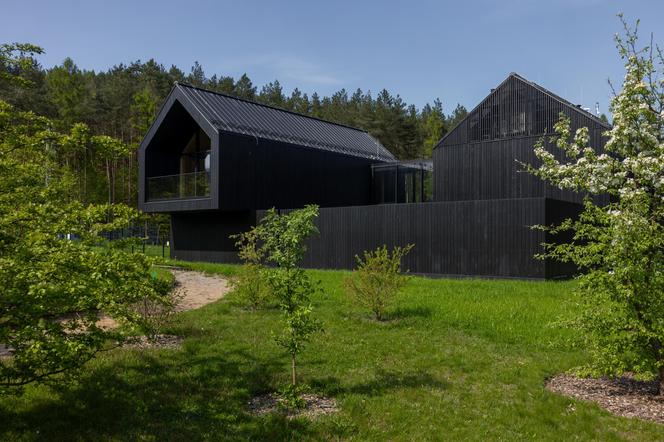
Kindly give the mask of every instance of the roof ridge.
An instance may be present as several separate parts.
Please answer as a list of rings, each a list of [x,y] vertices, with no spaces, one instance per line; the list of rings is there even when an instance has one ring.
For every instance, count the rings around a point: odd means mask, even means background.
[[[581,107],[562,97],[537,83],[533,81],[529,80],[515,72],[511,72],[508,77],[514,77],[538,89],[542,92],[549,95],[553,98],[583,114],[584,115],[593,119],[608,128],[611,128],[610,124],[602,120],[597,116],[588,111]]]
[[[609,130],[612,126],[593,114],[565,99],[535,82],[529,80],[514,71],[508,74],[508,76],[497,85],[491,89],[490,93],[481,100],[477,105],[467,112],[467,115],[438,140],[433,149],[435,149],[454,131],[460,126],[462,122],[468,118],[474,112],[480,108],[482,104],[486,102],[489,98],[511,78],[514,78],[534,88],[558,101],[562,104],[576,111],[600,124]]]
[[[262,103],[216,91],[211,90],[196,86],[184,82],[174,81],[174,87],[181,86],[190,88],[232,99],[243,102],[267,108],[291,114],[297,116],[307,118],[325,123],[343,127],[364,133],[370,135],[368,131],[341,123],[339,123],[308,115],[285,109],[275,106]]]

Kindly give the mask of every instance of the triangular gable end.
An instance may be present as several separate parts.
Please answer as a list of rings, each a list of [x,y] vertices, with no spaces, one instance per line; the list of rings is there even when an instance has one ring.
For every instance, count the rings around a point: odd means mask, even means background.
[[[578,126],[599,127],[609,129],[608,125],[596,117],[538,85],[527,80],[513,72],[484,99],[456,126],[439,141],[435,148],[445,145],[454,145],[527,136],[538,136],[553,132],[553,127],[561,112],[577,120]]]
[[[211,139],[218,136],[218,131],[205,117],[202,113],[181,90],[177,82],[176,82],[167,97],[160,109],[156,117],[142,141],[139,147],[139,152],[144,151],[151,141],[164,120],[175,105],[181,105],[196,122],[202,130],[206,132]]]
[[[191,210],[212,209],[218,207],[217,185],[218,181],[217,168],[217,163],[219,144],[219,134],[217,129],[207,120],[205,116],[182,91],[180,87],[176,82],[159,111],[156,118],[141,143],[138,150],[139,164],[139,194],[138,204],[140,209],[144,211],[149,208],[154,211],[157,206],[160,211],[175,205],[173,201],[148,201],[147,181],[152,177],[162,175],[182,174],[182,170],[175,171],[171,170],[178,166],[170,160],[169,166],[164,166],[170,156],[169,149],[176,145],[180,147],[186,146],[188,140],[194,132],[200,132],[200,138],[205,139],[205,143],[210,154],[206,161],[210,167],[210,184],[209,193],[191,205]],[[152,168],[163,168],[157,172]]]

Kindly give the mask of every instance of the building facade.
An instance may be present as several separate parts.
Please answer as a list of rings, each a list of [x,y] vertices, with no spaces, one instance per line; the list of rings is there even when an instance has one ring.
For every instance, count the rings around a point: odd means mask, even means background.
[[[259,221],[266,209],[290,210],[314,203],[321,207],[317,222],[320,234],[311,239],[304,265],[319,268],[353,268],[356,255],[375,247],[415,244],[413,251],[404,259],[404,267],[415,273],[427,274],[547,279],[570,276],[574,269],[559,263],[538,260],[534,256],[542,251],[542,243],[553,240],[530,226],[556,222],[579,213],[583,196],[554,188],[523,171],[523,164],[537,164],[532,147],[544,134],[550,133],[561,112],[571,118],[573,128],[588,126],[593,146],[602,147],[606,123],[517,74],[511,74],[436,145],[432,161],[398,162],[388,150],[364,131],[176,83],[139,150],[139,207],[146,212],[171,213],[171,256],[176,259],[227,262],[238,261],[230,235],[246,230]]]

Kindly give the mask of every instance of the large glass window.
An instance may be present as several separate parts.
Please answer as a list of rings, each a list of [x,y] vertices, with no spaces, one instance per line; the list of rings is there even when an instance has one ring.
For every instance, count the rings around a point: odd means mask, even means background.
[[[150,145],[150,163],[151,169],[146,181],[147,199],[151,201],[169,199],[206,197],[210,195],[210,162],[211,144],[210,137],[192,121],[188,128],[186,124],[173,125],[173,132],[170,137],[160,137],[158,141],[153,141],[154,146]]]
[[[376,164],[372,166],[372,184],[373,202],[376,204],[393,203],[412,203],[423,202],[432,200],[432,162],[427,160],[392,163]]]

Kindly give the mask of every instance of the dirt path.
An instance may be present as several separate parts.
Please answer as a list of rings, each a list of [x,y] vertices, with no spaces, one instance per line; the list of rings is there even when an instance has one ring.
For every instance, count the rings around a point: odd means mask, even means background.
[[[170,269],[174,276],[177,283],[177,289],[181,298],[176,307],[176,311],[179,312],[196,309],[216,301],[226,295],[231,289],[228,280],[219,276],[207,275],[201,272],[178,270]],[[107,317],[103,317],[98,321],[98,325],[103,328],[113,328],[118,325],[113,319]],[[11,349],[0,342],[0,357],[11,356]]]
[[[184,270],[168,269],[174,275],[176,282],[175,295],[180,298],[175,308],[175,312],[181,312],[196,309],[216,301],[226,295],[231,289],[229,281],[219,276],[205,274],[200,272]],[[102,328],[114,328],[118,324],[112,319],[104,316],[96,323]]]
[[[199,272],[178,270],[170,270],[173,274],[178,284],[178,288],[182,290],[182,298],[176,308],[176,312],[185,311],[199,308],[203,306],[216,301],[226,295],[231,289],[228,280],[218,276],[207,275]]]

